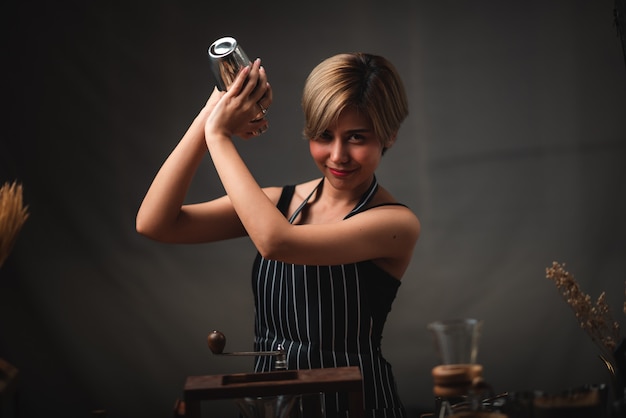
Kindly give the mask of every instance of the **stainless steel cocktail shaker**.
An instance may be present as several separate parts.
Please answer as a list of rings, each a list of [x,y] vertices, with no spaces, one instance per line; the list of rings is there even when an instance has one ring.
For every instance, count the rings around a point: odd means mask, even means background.
[[[225,91],[235,79],[240,69],[250,64],[251,62],[235,38],[227,36],[216,40],[208,49],[208,53],[211,63],[212,70],[220,90]]]

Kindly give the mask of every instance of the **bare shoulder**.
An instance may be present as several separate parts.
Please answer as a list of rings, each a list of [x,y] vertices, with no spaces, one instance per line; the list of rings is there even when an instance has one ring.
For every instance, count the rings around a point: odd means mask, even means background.
[[[418,217],[413,210],[399,201],[386,189],[380,186],[378,191],[368,206],[372,209],[368,212],[377,213],[381,215],[387,216],[392,214],[396,221],[405,224],[407,228],[409,228],[414,231],[416,240],[419,235],[421,226]]]
[[[398,201],[389,191],[381,186],[378,190],[376,194],[369,203],[368,207],[374,208],[375,207],[379,207],[398,210],[398,211],[412,214],[417,218],[413,211],[407,206],[402,202]]]
[[[373,262],[397,279],[401,279],[411,261],[415,245],[419,238],[421,231],[421,224],[416,214],[407,206],[398,201],[385,189],[381,187],[370,204],[370,209],[364,212],[369,219],[370,225],[376,225],[375,229],[379,232],[378,241],[385,243],[385,246],[392,249],[393,255],[373,260]]]
[[[392,194],[389,190],[379,185],[378,190],[376,194],[372,199],[369,206],[377,206],[383,204],[389,204],[389,203],[393,204],[400,203]]]

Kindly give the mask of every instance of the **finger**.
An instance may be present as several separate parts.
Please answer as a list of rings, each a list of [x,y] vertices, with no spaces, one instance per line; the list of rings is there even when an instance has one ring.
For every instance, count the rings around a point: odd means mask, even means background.
[[[227,92],[233,95],[237,95],[241,90],[251,70],[251,66],[249,65],[242,68],[233,82],[228,89]]]
[[[268,81],[266,92],[263,99],[264,106],[267,108],[272,105],[273,99],[273,91],[269,82]]]
[[[266,132],[269,128],[269,124],[267,123],[266,123],[260,127],[258,131],[260,135]]]
[[[245,132],[247,133],[239,134],[239,135],[242,139],[247,140],[252,138],[258,135],[254,134],[256,133],[250,132]]]
[[[262,100],[264,96],[266,96],[269,86],[267,75],[265,69],[262,65],[259,69],[259,76],[255,91],[251,96],[254,100],[258,102]],[[266,108],[269,107],[269,103],[271,103],[271,98],[267,104],[262,106]]]
[[[256,102],[258,113],[255,114],[254,119],[251,120],[251,123],[255,123],[264,119],[268,110],[259,102]]]
[[[256,126],[250,131],[245,134],[255,136],[259,136],[261,135],[267,131],[269,127],[269,124],[266,119],[255,123]]]
[[[273,101],[273,94],[270,83],[266,83],[266,89],[264,94],[257,102],[259,106],[261,109],[265,109],[265,113],[267,113],[267,111],[271,105]]]
[[[258,58],[253,61],[251,66],[246,81],[245,79],[245,84],[241,92],[243,96],[251,96],[255,90],[257,86],[259,78],[259,69],[262,61]]]

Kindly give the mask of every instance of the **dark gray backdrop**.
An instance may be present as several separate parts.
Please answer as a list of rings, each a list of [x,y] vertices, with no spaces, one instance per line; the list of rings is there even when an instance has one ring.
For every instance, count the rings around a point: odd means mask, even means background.
[[[153,175],[207,98],[213,85],[205,51],[214,38],[235,35],[251,57],[261,56],[275,90],[268,133],[239,147],[261,185],[281,185],[318,176],[301,135],[300,93],[305,76],[321,59],[339,52],[360,50],[385,55],[397,65],[408,90],[411,111],[395,147],[386,155],[378,174],[380,181],[419,214],[424,229],[386,328],[382,349],[393,364],[404,401],[413,414],[432,405],[430,370],[438,361],[426,324],[435,319],[476,316],[485,322],[478,358],[495,390],[542,389],[553,391],[608,380],[595,349],[543,270],[554,260],[566,262],[585,290],[594,297],[607,290],[614,315],[624,325],[625,233],[626,67],[613,19],[613,1],[558,0],[530,2],[482,1],[322,1],[282,4],[246,0],[226,2],[7,2],[2,11],[3,110],[0,155],[0,181],[22,181],[31,214],[8,261],[0,270],[0,356],[20,369],[20,405],[23,417],[84,417],[97,408],[105,408],[111,417],[167,417],[187,375],[250,371],[251,360],[212,358],[204,338],[214,328],[228,335],[228,349],[249,349],[252,338],[252,303],[248,275],[255,248],[245,239],[211,245],[179,246],[154,243],[134,233],[134,216]],[[208,160],[189,194],[189,202],[212,197],[221,189]]]

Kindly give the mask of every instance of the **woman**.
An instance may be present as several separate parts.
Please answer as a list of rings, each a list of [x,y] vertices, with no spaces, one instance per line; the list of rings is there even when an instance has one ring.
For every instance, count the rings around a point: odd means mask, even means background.
[[[137,232],[156,240],[177,243],[211,242],[248,235],[259,250],[253,266],[253,290],[255,298],[255,350],[276,350],[279,343],[286,349],[289,369],[328,367],[359,366],[363,375],[366,416],[404,417],[405,412],[397,393],[391,368],[381,353],[382,330],[402,277],[408,266],[421,228],[416,215],[376,182],[375,172],[385,151],[394,144],[400,125],[408,114],[406,97],[402,83],[394,67],[383,57],[361,53],[331,56],[313,69],[305,84],[302,101],[306,123],[304,134],[309,143],[310,153],[323,176],[294,186],[260,188],[233,144],[234,135],[247,139],[262,134],[267,128],[267,120],[262,117],[272,101],[272,92],[260,60],[243,69],[226,92],[214,90],[206,104],[159,171],[147,193],[137,215]],[[182,204],[190,183],[207,150],[227,194],[223,197],[198,204]],[[348,400],[339,395],[326,396],[326,416],[345,416]],[[257,357],[255,371],[269,371],[273,365],[264,357]]]

